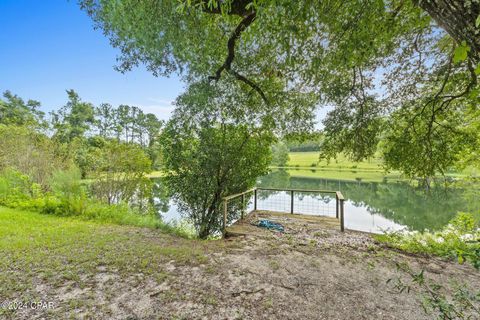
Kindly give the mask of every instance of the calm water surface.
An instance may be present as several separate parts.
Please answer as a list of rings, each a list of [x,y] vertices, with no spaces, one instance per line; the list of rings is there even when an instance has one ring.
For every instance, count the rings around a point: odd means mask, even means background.
[[[317,178],[303,178],[290,176],[289,171],[279,170],[259,179],[257,186],[262,187],[304,189],[340,190],[345,198],[345,222],[346,228],[356,230],[378,233],[388,230],[396,230],[405,229],[422,231],[426,229],[435,230],[442,228],[459,211],[469,211],[480,210],[480,197],[468,195],[461,189],[434,188],[428,193],[423,189],[415,188],[405,182],[390,182],[386,183],[364,182],[358,181],[354,182]],[[335,216],[335,199],[333,195],[323,194],[320,196],[298,195],[294,197],[296,212],[307,214],[320,213],[326,215]],[[167,198],[160,179],[156,179],[157,185],[155,201],[159,213],[165,221],[169,222],[182,219],[174,202]],[[290,201],[289,194],[278,192],[260,192],[258,201],[259,209],[272,209],[278,211],[289,211]]]

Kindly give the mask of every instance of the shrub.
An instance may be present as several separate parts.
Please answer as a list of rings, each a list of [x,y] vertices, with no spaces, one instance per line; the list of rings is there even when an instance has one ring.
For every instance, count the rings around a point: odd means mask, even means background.
[[[14,207],[18,207],[28,209],[35,209],[42,206],[43,202],[42,199],[42,192],[40,187],[41,186],[31,181],[29,177],[14,169],[4,169],[0,176],[0,204],[5,206]]]
[[[144,213],[137,209],[129,207],[126,203],[115,204],[109,205],[93,198],[89,198],[86,191],[79,178],[80,174],[78,169],[74,169],[66,171],[58,171],[54,173],[51,179],[51,191],[43,191],[38,184],[34,183],[29,177],[13,169],[9,169],[3,171],[0,175],[0,205],[9,207],[34,211],[46,214],[51,214],[63,216],[72,216],[79,219],[86,220],[93,220],[105,223],[111,223],[123,225],[130,225],[157,228],[183,236],[187,236],[186,233],[171,226],[166,225],[151,211]]]
[[[454,219],[451,220],[449,224],[440,231],[436,232],[394,232],[376,236],[377,240],[384,242],[396,248],[413,253],[423,253],[435,255],[452,259],[455,258],[461,264],[465,261],[470,262],[475,268],[480,269],[480,229],[478,223],[472,214],[459,212]]]
[[[0,125],[0,170],[4,170],[9,168],[14,169],[29,177],[32,181],[41,185],[45,191],[48,187],[48,182],[51,176],[54,171],[68,167],[69,163],[68,159],[58,156],[56,151],[58,146],[50,139],[46,135],[36,132],[31,129],[24,127]]]
[[[130,203],[134,199],[145,198],[145,196],[151,188],[151,181],[144,175],[151,170],[151,162],[141,147],[133,144],[122,143],[115,141],[110,141],[101,148],[97,149],[95,155],[96,161],[92,169],[95,174],[96,178],[92,186],[95,197],[109,204],[124,202]],[[141,201],[136,201],[141,208],[145,208]]]

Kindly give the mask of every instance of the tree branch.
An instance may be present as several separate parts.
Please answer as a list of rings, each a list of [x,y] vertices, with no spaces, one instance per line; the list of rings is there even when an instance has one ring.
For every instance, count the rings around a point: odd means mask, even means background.
[[[252,11],[244,17],[240,23],[237,26],[231,35],[227,43],[228,53],[224,63],[217,70],[214,76],[210,76],[208,80],[213,80],[218,81],[221,77],[223,71],[226,71],[235,77],[236,79],[241,81],[248,85],[261,96],[262,100],[268,105],[268,100],[265,94],[259,86],[254,82],[231,68],[232,63],[235,57],[235,46],[237,41],[240,37],[242,32],[248,28],[252,24],[256,17],[256,12]]]
[[[254,12],[253,7],[247,9],[247,6],[252,3],[252,0],[232,0],[229,6],[228,11],[222,13],[222,4],[223,0],[219,0],[217,6],[209,6],[208,1],[202,0],[195,0],[191,2],[194,4],[201,7],[202,11],[212,14],[220,14],[224,13],[230,15],[237,15],[243,17],[245,17],[250,14]]]
[[[228,41],[227,46],[228,50],[228,54],[223,64],[216,72],[215,76],[210,76],[209,79],[217,81],[221,78],[221,73],[225,70],[230,71],[232,62],[233,62],[235,55],[235,48],[236,42],[240,37],[241,33],[253,22],[256,17],[256,13],[254,12],[245,17],[239,24],[231,35]]]
[[[268,106],[269,102],[265,94],[261,88],[254,82],[250,80],[244,76],[235,71],[230,69],[229,72],[231,74],[238,80],[239,80],[247,84],[248,85],[259,94],[264,102],[265,102]]]

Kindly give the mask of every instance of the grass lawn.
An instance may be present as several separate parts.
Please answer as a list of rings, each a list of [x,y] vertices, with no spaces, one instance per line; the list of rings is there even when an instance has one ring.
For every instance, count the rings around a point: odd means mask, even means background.
[[[382,167],[382,161],[379,159],[374,159],[367,161],[358,162],[354,162],[341,155],[336,159],[332,159],[328,164],[326,160],[319,161],[319,152],[290,152],[289,155],[288,167],[297,167],[310,168],[314,167],[319,168],[323,168],[339,170],[350,170],[354,169],[363,170],[384,171]]]
[[[314,178],[319,178],[341,180],[375,182],[381,182],[386,178],[389,180],[403,180],[399,173],[400,172],[385,173],[381,160],[377,158],[373,158],[367,161],[357,162],[350,161],[344,156],[340,155],[337,159],[333,159],[329,162],[323,160],[319,161],[319,152],[289,152],[289,160],[287,164],[288,173],[293,177]]]
[[[66,318],[77,309],[87,308],[97,303],[94,291],[89,298],[78,299],[72,292],[82,290],[98,277],[99,272],[112,272],[121,277],[128,277],[134,287],[144,277],[148,276],[155,281],[161,282],[167,275],[165,268],[166,262],[173,261],[177,264],[195,265],[205,260],[206,242],[185,239],[165,234],[158,230],[143,228],[103,224],[4,208],[0,206],[0,298],[4,301],[52,301],[56,307],[50,311],[55,318]],[[0,318],[15,317],[12,310],[0,309]],[[107,291],[102,293],[107,301],[109,295],[115,293]]]
[[[379,182],[384,181],[385,177],[389,181],[404,180],[398,173],[386,174],[382,171],[352,169],[348,170],[324,169],[298,169],[294,168],[292,169],[288,169],[288,174],[292,177],[306,178],[319,179],[324,179],[341,180],[352,181],[375,182]]]
[[[39,214],[0,207],[0,315],[0,319],[273,319],[431,319],[433,315],[425,315],[414,287],[411,293],[399,294],[387,280],[400,276],[397,263],[407,263],[415,269],[428,268],[425,275],[448,289],[449,297],[456,293],[448,287],[450,282],[457,283],[467,290],[478,288],[480,279],[471,266],[402,254],[378,246],[367,234],[346,232],[318,227],[307,229],[302,223],[282,236],[263,229],[261,236],[232,238],[216,241],[189,240],[173,236],[156,229],[114,225]],[[23,308],[15,310],[9,309],[4,303],[20,302],[53,303],[50,309]]]

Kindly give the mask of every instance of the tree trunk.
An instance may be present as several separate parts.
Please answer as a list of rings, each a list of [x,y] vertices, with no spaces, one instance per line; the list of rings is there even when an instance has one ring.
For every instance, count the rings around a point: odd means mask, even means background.
[[[466,42],[471,47],[470,58],[476,62],[480,62],[480,28],[475,27],[476,21],[480,14],[480,0],[472,0],[468,1],[458,0],[415,0],[416,4],[428,13],[437,23],[441,27],[458,43]]]
[[[206,224],[202,224],[199,231],[198,236],[201,239],[207,239],[210,234],[210,229],[207,223]]]

